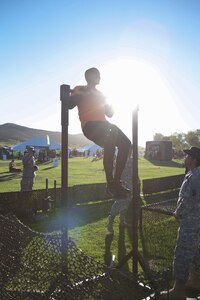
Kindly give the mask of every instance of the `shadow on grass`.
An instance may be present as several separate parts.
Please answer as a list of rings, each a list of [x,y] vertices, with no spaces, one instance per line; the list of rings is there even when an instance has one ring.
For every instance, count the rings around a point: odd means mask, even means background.
[[[52,164],[52,160],[47,160],[49,161],[43,161],[45,162],[39,161],[37,161],[37,165],[45,165]]]
[[[179,163],[174,161],[166,161],[156,160],[150,159],[152,160],[149,160],[153,165],[158,166],[174,167],[179,168],[184,168],[184,167],[183,163]]]
[[[118,245],[118,260],[119,262],[122,261],[127,254],[125,243],[125,227],[119,226],[119,230]],[[128,272],[129,270],[128,263],[128,259],[123,265],[121,269]]]
[[[105,201],[89,204],[79,205],[69,208],[67,212],[63,209],[59,208],[51,212],[45,217],[40,220],[36,220],[28,224],[35,230],[45,232],[50,232],[59,230],[67,228],[72,229],[78,226],[81,227],[92,223],[104,218],[108,216],[110,210],[113,202],[112,199],[104,200]]]
[[[111,246],[114,236],[113,234],[107,234],[105,238],[105,248],[104,261],[105,265],[110,266],[112,257],[111,249],[110,251]]]
[[[46,171],[47,170],[55,168],[52,166],[45,168],[41,171]]]
[[[12,179],[20,177],[15,173],[5,172],[4,173],[4,174],[7,173],[9,174],[0,176],[0,182],[12,180]]]
[[[118,245],[118,259],[119,263],[122,259],[123,260],[127,253],[126,249],[125,240],[125,228],[120,226],[119,226]],[[110,234],[107,234],[105,238],[105,246],[104,263],[108,266],[110,266],[112,262],[112,259],[111,246],[114,236],[111,232]],[[120,269],[121,269],[128,272],[129,270],[128,264],[128,260],[127,260]]]
[[[112,198],[108,200],[101,201],[94,203],[89,204],[77,205],[69,210],[69,218],[70,222],[69,226],[72,228],[78,226],[83,226],[97,221],[108,216],[113,202]]]

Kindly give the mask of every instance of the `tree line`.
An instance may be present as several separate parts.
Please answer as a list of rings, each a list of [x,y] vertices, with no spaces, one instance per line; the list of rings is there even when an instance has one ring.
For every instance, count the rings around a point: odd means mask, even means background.
[[[163,134],[159,133],[155,133],[155,135],[153,137],[154,141],[171,141],[174,149],[177,151],[181,151],[186,148],[190,148],[192,146],[200,147],[200,129],[198,129],[194,131],[189,131],[186,133],[178,133],[176,132],[169,136],[164,136]]]

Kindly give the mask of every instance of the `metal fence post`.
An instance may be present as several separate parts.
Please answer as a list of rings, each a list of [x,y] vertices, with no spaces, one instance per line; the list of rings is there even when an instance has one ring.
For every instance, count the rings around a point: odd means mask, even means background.
[[[132,252],[133,253],[132,260],[132,269],[133,273],[137,276],[138,272],[138,231],[139,209],[139,186],[138,165],[138,107],[137,107],[133,110],[132,117],[132,136],[133,152],[133,156],[132,177],[132,225],[133,230],[132,241],[133,245]]]
[[[70,93],[70,87],[71,86],[64,84],[60,86],[60,90],[61,110],[61,126],[62,130],[61,137],[61,142],[62,146],[61,149],[62,153],[61,158],[61,205],[66,211],[67,213],[68,199],[68,126],[69,122],[68,111],[68,105]],[[67,233],[68,227],[67,229],[66,227],[66,235]],[[67,221],[66,224],[67,226]]]

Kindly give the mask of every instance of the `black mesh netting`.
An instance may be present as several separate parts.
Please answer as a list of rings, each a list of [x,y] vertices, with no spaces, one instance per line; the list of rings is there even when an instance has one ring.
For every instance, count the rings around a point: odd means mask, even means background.
[[[177,234],[178,226],[178,221],[173,217],[173,213],[176,205],[176,200],[170,200],[145,206],[142,209],[142,213],[140,227],[140,234],[144,258],[148,262],[153,278],[159,277],[158,281],[160,281],[160,287],[168,288],[170,286],[172,279],[172,267],[174,250],[176,243]]]
[[[28,299],[50,299],[54,300],[73,299],[78,300],[91,299],[135,299],[154,299],[146,297],[153,292],[150,288],[144,285],[139,284],[133,276],[127,275],[114,268],[112,269],[86,255],[77,247],[73,241],[67,239],[65,233],[40,233],[33,231],[22,223],[14,216],[4,216],[0,215],[0,224],[1,228],[0,235],[0,299],[6,300],[13,299],[17,300]]]
[[[177,203],[177,199],[168,199],[170,200],[165,200],[158,202],[147,205],[142,207],[143,212],[145,210],[146,210],[154,212],[158,212],[162,214],[167,215],[173,216],[173,214],[176,208]],[[161,215],[160,217],[162,217]],[[154,219],[153,217],[152,219]]]

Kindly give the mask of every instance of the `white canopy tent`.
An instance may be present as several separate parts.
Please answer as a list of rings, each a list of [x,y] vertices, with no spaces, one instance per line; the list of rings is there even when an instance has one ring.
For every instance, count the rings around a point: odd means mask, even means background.
[[[78,152],[86,154],[84,155],[86,156],[94,157],[96,155],[97,151],[102,151],[103,148],[100,146],[94,143],[91,144],[86,146],[85,146],[76,150],[78,150]]]
[[[61,145],[53,141],[50,141],[50,139],[48,135],[44,137],[35,137],[31,139],[25,141],[21,143],[17,144],[12,147],[13,151],[17,151],[24,152],[28,146],[32,146],[38,149],[44,148],[54,150],[61,150]]]

